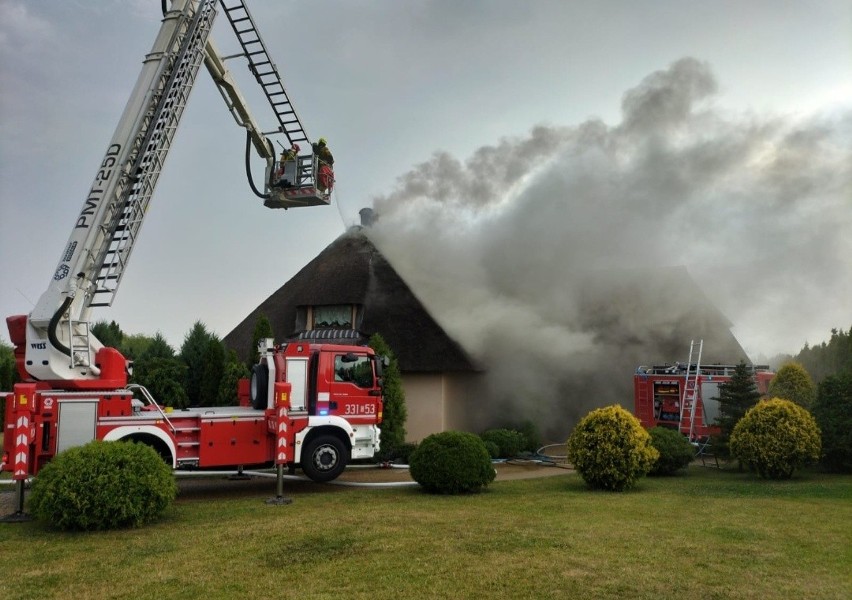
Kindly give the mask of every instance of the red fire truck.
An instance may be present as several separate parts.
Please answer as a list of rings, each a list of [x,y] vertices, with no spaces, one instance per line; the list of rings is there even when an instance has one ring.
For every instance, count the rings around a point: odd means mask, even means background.
[[[661,426],[677,429],[693,441],[706,438],[719,430],[713,425],[718,415],[719,385],[730,381],[736,366],[722,364],[704,365],[690,362],[638,367],[634,375],[634,413],[645,428]],[[758,391],[762,394],[766,393],[768,384],[774,375],[766,365],[754,365],[750,367],[753,372]]]
[[[268,136],[285,136],[288,148],[302,141],[311,146],[243,0],[173,0],[103,159],[48,286],[31,313],[7,318],[21,382],[5,395],[4,442],[0,470],[12,472],[22,499],[24,479],[36,474],[59,451],[94,440],[132,440],[151,445],[174,469],[259,465],[298,466],[314,481],[328,481],[338,476],[350,459],[369,458],[379,449],[382,408],[382,359],[367,347],[291,343],[275,346],[270,338],[261,342],[251,380],[240,382],[240,406],[193,408],[171,411],[140,386],[128,382],[130,366],[118,350],[104,346],[90,331],[90,310],[112,304],[200,65],[204,62],[233,115],[267,165],[264,193],[251,186],[271,209],[330,204],[328,193],[316,188],[317,161],[314,155],[296,157],[297,171],[282,189],[271,175],[277,170],[275,147]],[[229,20],[252,73],[264,91],[277,124],[261,132],[209,35],[220,5]]]

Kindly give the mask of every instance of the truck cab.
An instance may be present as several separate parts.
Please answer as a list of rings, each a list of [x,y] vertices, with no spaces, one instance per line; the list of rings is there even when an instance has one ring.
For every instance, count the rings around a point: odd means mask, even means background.
[[[315,481],[328,481],[338,476],[350,460],[371,458],[379,447],[383,406],[382,397],[382,371],[385,360],[368,347],[297,342],[276,346],[271,338],[259,341],[260,360],[253,368],[247,394],[241,396],[240,402],[257,410],[274,411],[276,407],[276,384],[287,383],[289,387],[287,414],[291,433],[294,437],[294,465],[299,464],[308,476]]]

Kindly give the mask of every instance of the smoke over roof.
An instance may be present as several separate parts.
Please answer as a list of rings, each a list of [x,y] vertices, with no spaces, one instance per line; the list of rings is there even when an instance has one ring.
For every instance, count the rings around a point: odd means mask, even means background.
[[[378,218],[370,236],[450,333],[494,373],[492,384],[507,390],[506,397],[540,399],[537,410],[549,412],[569,401],[568,420],[592,406],[613,402],[632,403],[630,376],[637,363],[685,360],[690,338],[700,336],[700,324],[724,322],[712,304],[733,322],[737,334],[751,353],[796,352],[815,331],[827,337],[831,327],[848,327],[852,311],[852,115],[765,116],[729,113],[713,105],[719,86],[708,64],[686,57],[648,76],[622,96],[622,122],[611,126],[595,118],[571,127],[537,126],[526,136],[479,148],[464,162],[442,151],[400,177],[394,191],[373,201]],[[707,359],[733,363],[744,357],[705,342]],[[670,267],[684,266],[708,298],[701,298],[689,276],[671,277]]]

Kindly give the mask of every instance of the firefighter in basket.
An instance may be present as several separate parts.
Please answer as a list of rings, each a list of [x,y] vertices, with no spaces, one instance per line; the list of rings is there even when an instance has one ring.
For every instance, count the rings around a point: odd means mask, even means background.
[[[296,184],[297,159],[300,148],[295,142],[288,150],[283,150],[279,159],[279,164],[276,173],[276,180],[275,187],[292,187]]]
[[[317,173],[317,187],[319,191],[323,193],[330,192],[333,186],[334,180],[333,168],[334,160],[333,156],[327,144],[327,140],[322,136],[318,141],[312,145],[314,154],[317,159],[318,168]]]

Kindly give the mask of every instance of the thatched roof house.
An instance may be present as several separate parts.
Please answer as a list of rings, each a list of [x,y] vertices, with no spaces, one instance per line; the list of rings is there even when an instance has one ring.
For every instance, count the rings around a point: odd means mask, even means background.
[[[380,333],[396,355],[402,373],[408,411],[407,431],[409,439],[418,440],[433,432],[458,427],[455,417],[463,412],[459,406],[464,386],[478,371],[473,361],[455,340],[443,330],[407,285],[359,227],[354,227],[342,235],[249,314],[224,339],[224,343],[245,359],[250,351],[255,323],[262,314],[268,318],[278,341],[297,339],[329,343],[366,344],[372,334]]]

